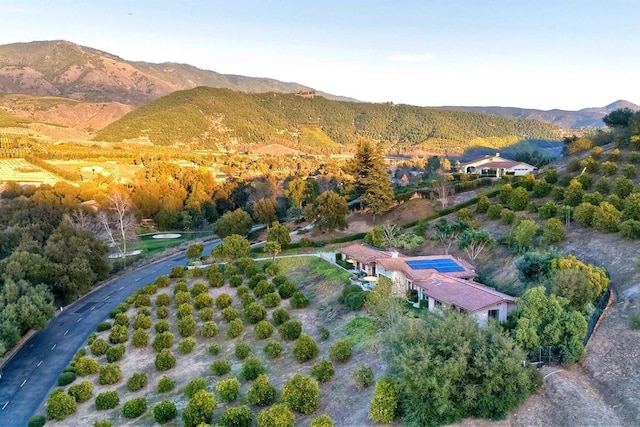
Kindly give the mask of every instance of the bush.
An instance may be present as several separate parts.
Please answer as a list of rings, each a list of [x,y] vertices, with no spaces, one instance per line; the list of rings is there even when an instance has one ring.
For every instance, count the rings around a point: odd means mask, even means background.
[[[183,354],[187,354],[191,353],[194,349],[197,343],[195,339],[191,337],[187,337],[187,338],[182,339],[178,344],[179,351]]]
[[[232,339],[237,337],[242,333],[244,329],[242,321],[239,319],[233,319],[229,324],[229,326],[227,330],[227,337]]]
[[[247,293],[240,296],[240,300],[243,307],[244,308],[245,308],[251,304],[256,302],[256,300],[252,294]]]
[[[115,324],[112,328],[109,337],[109,342],[113,344],[117,344],[124,343],[128,340],[128,328],[122,325]]]
[[[195,308],[199,310],[206,307],[212,307],[214,303],[213,297],[210,294],[206,293],[202,293],[197,296],[196,296],[194,300],[194,304]]]
[[[636,330],[640,329],[640,312],[637,312],[632,315],[630,324],[632,329]]]
[[[319,353],[319,348],[316,342],[309,335],[303,334],[295,341],[293,348],[293,352],[294,356],[298,362],[303,363],[316,357]]]
[[[159,424],[163,424],[176,418],[177,416],[177,410],[174,402],[169,400],[164,400],[154,406],[153,411],[154,420]]]
[[[319,327],[318,330],[319,335],[322,340],[325,341],[330,337],[330,333],[328,329],[324,327]]]
[[[260,411],[257,418],[257,427],[294,427],[295,421],[295,415],[287,405],[280,403],[282,404],[276,404],[267,409]]]
[[[119,396],[117,391],[113,390],[114,391],[108,391],[98,394],[95,400],[96,410],[106,410],[115,408],[120,402]]]
[[[220,425],[223,427],[251,427],[253,420],[253,414],[249,407],[245,405],[235,407],[228,407],[222,415],[220,421]]]
[[[245,379],[250,381],[255,379],[266,371],[263,365],[260,360],[253,356],[246,359],[241,368],[241,374]]]
[[[147,402],[145,397],[137,397],[139,398],[134,398],[124,403],[122,410],[122,415],[126,418],[132,419],[141,416],[147,409]]]
[[[345,363],[352,357],[353,347],[350,341],[343,339],[333,344],[329,349],[329,355],[332,361],[338,363]]]
[[[269,340],[265,346],[264,349],[265,354],[266,354],[271,358],[275,358],[279,357],[282,353],[283,352],[283,348],[281,344],[275,340]]]
[[[377,423],[389,424],[393,422],[398,406],[398,391],[392,382],[385,378],[381,378],[376,384],[373,396],[370,403],[369,416],[370,419]]]
[[[132,345],[137,348],[143,348],[147,346],[149,341],[149,335],[147,331],[143,329],[136,329],[133,334],[132,339]]]
[[[278,327],[278,331],[281,337],[286,340],[292,341],[297,339],[300,337],[302,330],[302,322],[289,320],[282,324]]]
[[[170,280],[168,276],[160,276],[155,279],[154,284],[159,288],[164,287],[168,287],[170,284]]]
[[[114,320],[114,325],[120,325],[128,328],[130,324],[130,322],[129,317],[124,313],[117,313]]]
[[[251,348],[245,343],[242,342],[235,345],[235,356],[240,360],[244,360],[251,352]]]
[[[201,321],[205,322],[212,321],[214,317],[214,310],[210,307],[204,307],[198,311],[198,315]]]
[[[170,278],[184,278],[186,270],[184,266],[174,266],[171,271],[169,275]]]
[[[185,386],[184,393],[187,398],[191,399],[198,391],[202,390],[206,390],[207,382],[206,378],[202,377],[198,377],[193,379]]]
[[[122,376],[120,366],[114,363],[109,363],[104,365],[100,366],[99,371],[99,384],[104,385],[108,385],[115,384],[121,380]]]
[[[174,336],[171,332],[166,331],[158,334],[154,338],[154,342],[153,340],[152,346],[156,352],[158,352],[164,349],[169,349],[173,346]]]
[[[254,290],[254,295],[258,298],[263,298],[266,294],[271,293],[276,291],[275,285],[267,280],[263,279],[257,284]]]
[[[277,290],[279,295],[283,299],[288,299],[292,297],[297,291],[298,293],[298,289],[296,285],[288,281],[286,281],[286,282],[279,286]]]
[[[559,219],[555,218],[551,218],[546,221],[543,227],[543,239],[546,243],[551,244],[558,243],[562,241],[566,238],[567,233],[563,223]]]
[[[630,219],[623,221],[620,225],[620,232],[623,237],[629,239],[636,239],[640,238],[640,221]]]
[[[76,374],[84,377],[85,376],[98,373],[99,369],[99,365],[98,361],[88,356],[83,356],[76,361],[74,366]],[[107,353],[110,351],[107,349]]]
[[[240,275],[234,275],[230,277],[229,281],[230,287],[235,288],[236,288],[242,285],[243,281],[243,277]]]
[[[373,384],[374,380],[374,374],[371,368],[364,365],[360,365],[353,371],[352,376],[357,386],[364,388],[368,387]]]
[[[96,328],[97,332],[102,332],[111,329],[112,326],[110,322],[105,321],[99,323]]]
[[[515,212],[507,208],[503,208],[501,212],[501,220],[504,224],[509,225],[513,224],[515,222],[516,216]]]
[[[255,324],[264,319],[265,319],[267,313],[265,308],[261,305],[257,303],[251,303],[244,309],[244,313],[245,317],[250,324]]]
[[[232,305],[232,299],[230,295],[226,293],[222,293],[216,297],[215,302],[216,307],[222,310]]]
[[[62,389],[54,389],[49,396],[46,405],[46,413],[47,419],[62,420],[68,416],[76,412],[77,408],[76,400]]]
[[[150,295],[146,294],[138,294],[135,299],[135,303],[134,304],[136,308],[145,307],[149,307],[151,306],[151,302]]]
[[[134,392],[139,390],[146,386],[148,382],[148,379],[146,373],[134,373],[127,382],[127,388],[130,392]]]
[[[69,387],[68,394],[74,397],[77,403],[82,403],[88,401],[92,396],[94,387],[92,381],[84,381],[80,383]]]
[[[208,348],[208,352],[212,355],[218,355],[220,352],[220,347],[218,343],[212,343]]]
[[[158,318],[161,319],[165,319],[169,317],[170,311],[168,307],[166,306],[159,306],[161,307],[157,307],[156,312]]]
[[[171,369],[175,367],[176,361],[175,357],[174,357],[169,349],[164,348],[156,355],[155,362],[155,368],[161,371],[165,371]]]
[[[276,292],[272,292],[265,295],[262,300],[263,304],[266,308],[271,308],[275,307],[279,305],[281,301],[281,299],[280,295]]]
[[[514,189],[511,193],[509,197],[508,204],[509,208],[514,211],[519,211],[524,210],[527,206],[529,202],[529,195],[526,189],[522,187],[519,187]]]
[[[192,316],[190,315],[177,320],[177,327],[179,334],[183,337],[190,337],[195,333],[196,323]]]
[[[169,377],[165,375],[163,375],[159,381],[158,384],[158,392],[161,393],[166,393],[171,391],[175,388],[176,384],[174,380],[173,380]]]
[[[296,309],[300,309],[305,308],[309,305],[309,301],[307,297],[303,294],[301,292],[297,291],[292,296],[290,300],[290,304],[292,308]]]
[[[214,395],[204,390],[200,390],[190,400],[187,406],[183,411],[183,415],[182,416],[185,427],[193,427],[211,422],[212,417],[217,403]]]
[[[138,314],[135,319],[134,322],[133,328],[136,329],[150,329],[152,321],[151,316],[149,316],[142,314]]]
[[[288,312],[283,308],[280,308],[273,311],[272,316],[275,325],[278,326],[290,320],[290,316]]]
[[[177,311],[176,316],[179,320],[185,318],[189,316],[193,316],[194,308],[190,303],[184,303],[179,306]]]
[[[276,398],[276,389],[270,382],[268,376],[265,374],[260,374],[248,390],[247,399],[251,404],[262,406],[267,406],[273,404]]]
[[[210,322],[205,322],[202,326],[200,330],[200,336],[207,338],[211,338],[216,336],[218,334],[219,330],[217,324],[213,321],[208,321]]]
[[[187,291],[180,291],[175,294],[174,299],[176,307],[180,307],[184,304],[189,304],[191,301],[191,294]]]
[[[209,286],[213,288],[219,288],[223,286],[224,286],[224,275],[221,273],[215,273],[208,275],[208,278]]]
[[[593,224],[593,220],[594,214],[597,208],[597,207],[589,203],[582,203],[575,208],[573,216],[576,221],[581,225],[585,227],[589,227]]]
[[[240,391],[240,383],[238,379],[234,377],[228,378],[218,381],[215,387],[215,392],[219,395],[220,399],[227,402],[231,402],[235,400],[238,396]]]
[[[282,395],[282,402],[294,411],[307,415],[313,412],[318,408],[319,402],[319,387],[317,382],[309,376],[297,374],[293,379],[284,384]]]
[[[42,415],[35,415],[28,420],[28,427],[42,427],[44,426],[46,422],[46,418]]]
[[[311,370],[311,374],[318,382],[323,383],[327,381],[332,378],[335,374],[335,370],[334,366],[332,362],[328,360],[322,360],[314,365]]]
[[[316,417],[311,420],[310,427],[334,427],[334,422],[330,416],[326,415],[321,415],[317,417]]]
[[[120,344],[118,345],[114,345],[109,348],[106,352],[106,356],[107,362],[111,363],[121,360],[124,355],[126,350],[124,345]]]
[[[213,362],[210,367],[211,372],[216,376],[221,376],[226,374],[230,372],[231,370],[231,364],[225,359],[221,359]]]
[[[234,320],[239,318],[239,313],[237,309],[233,307],[225,307],[221,312],[222,319],[227,322],[230,322]]]
[[[197,282],[199,283],[195,283],[191,288],[190,291],[191,296],[195,298],[197,296],[208,292],[208,286],[201,282]]]
[[[487,218],[490,219],[495,220],[500,218],[502,209],[502,206],[498,204],[493,204],[488,208],[487,213]]]
[[[264,339],[269,338],[272,334],[274,330],[274,327],[269,321],[263,320],[256,324],[254,328],[256,335],[259,339]]]

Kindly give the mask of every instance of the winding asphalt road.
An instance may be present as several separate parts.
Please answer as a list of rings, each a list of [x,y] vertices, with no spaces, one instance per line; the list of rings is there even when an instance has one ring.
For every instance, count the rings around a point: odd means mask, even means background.
[[[61,372],[69,363],[80,346],[84,345],[90,333],[95,331],[96,325],[107,318],[110,311],[135,291],[154,281],[156,277],[168,274],[175,265],[185,265],[187,261],[184,252],[178,254],[128,272],[113,280],[80,299],[52,319],[45,328],[34,334],[4,367],[2,381],[0,385],[0,426],[26,426],[30,417],[36,414],[42,408],[51,389],[57,385],[57,379]],[[204,253],[208,253],[220,241],[215,241],[205,245]]]

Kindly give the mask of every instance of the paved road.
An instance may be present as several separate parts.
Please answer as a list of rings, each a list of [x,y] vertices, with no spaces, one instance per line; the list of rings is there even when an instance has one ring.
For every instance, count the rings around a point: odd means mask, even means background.
[[[57,385],[57,379],[61,372],[69,363],[80,346],[84,345],[89,334],[95,331],[96,324],[108,318],[108,313],[132,293],[154,280],[158,276],[168,274],[173,266],[186,264],[186,256],[182,253],[125,274],[82,298],[50,321],[48,325],[33,336],[3,368],[3,377],[0,386],[0,426],[26,426],[30,417],[37,413],[42,407],[51,389]],[[204,253],[208,253],[219,241],[206,244]]]

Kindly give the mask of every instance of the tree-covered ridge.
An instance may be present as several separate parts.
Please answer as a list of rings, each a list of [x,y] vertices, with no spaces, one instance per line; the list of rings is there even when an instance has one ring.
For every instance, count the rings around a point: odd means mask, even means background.
[[[329,100],[323,97],[307,98],[291,94],[245,94],[228,90],[202,87],[174,93],[139,108],[97,133],[97,140],[115,141],[146,136],[156,145],[165,145],[180,143],[194,143],[212,146],[218,143],[251,143],[274,139],[295,145],[301,142],[311,146],[316,138],[325,147],[328,140],[345,146],[359,138],[365,138],[397,146],[459,152],[474,143],[477,138],[485,139],[498,146],[504,141],[527,139],[558,139],[558,127],[531,120],[510,119],[491,115],[464,112],[442,111],[430,108],[402,105],[345,102]]]

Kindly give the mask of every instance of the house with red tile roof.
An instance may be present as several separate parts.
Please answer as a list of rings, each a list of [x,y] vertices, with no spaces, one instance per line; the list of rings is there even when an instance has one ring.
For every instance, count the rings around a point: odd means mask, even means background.
[[[505,175],[518,176],[522,176],[534,172],[537,168],[524,162],[515,161],[501,157],[499,152],[492,156],[486,156],[483,158],[460,164],[456,170],[460,173],[482,175],[500,178]]]
[[[396,296],[404,297],[408,291],[418,295],[418,303],[422,302],[430,310],[434,310],[443,305],[466,312],[475,317],[479,324],[485,325],[490,317],[499,321],[506,320],[509,313],[517,307],[514,298],[472,280],[477,275],[472,265],[451,255],[420,256],[408,257],[393,251],[384,251],[365,244],[352,244],[339,250],[343,259],[353,264],[355,270],[374,277],[384,276],[389,278],[394,285],[393,291]]]

